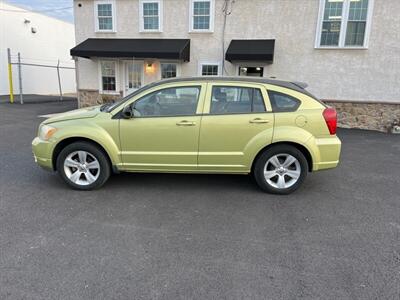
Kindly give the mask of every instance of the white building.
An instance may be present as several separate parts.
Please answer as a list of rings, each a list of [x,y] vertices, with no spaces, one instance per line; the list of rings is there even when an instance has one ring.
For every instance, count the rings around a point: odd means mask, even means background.
[[[23,63],[34,64],[49,65],[56,66],[60,59],[60,66],[74,67],[74,62],[71,58],[69,51],[75,44],[74,25],[70,23],[40,14],[29,11],[13,5],[7,4],[2,1],[0,3],[0,95],[4,95],[9,94],[7,47],[10,48],[12,53],[12,62],[17,62],[17,53],[20,52]],[[58,84],[57,71],[55,68],[42,67],[22,65],[22,85],[24,94],[58,94],[59,90]],[[76,92],[75,69],[61,69],[60,73],[63,93],[69,93]],[[16,65],[13,65],[13,81],[15,94],[19,93],[18,69]]]
[[[310,92],[334,105],[340,113],[341,125],[346,126],[385,130],[396,118],[400,118],[400,43],[399,0],[299,0],[293,1],[269,0],[74,0],[74,6],[77,46],[70,51],[76,57],[80,102],[82,106],[94,104],[125,95],[143,85],[159,79],[174,76],[214,75],[245,76],[261,76],[308,83]]]

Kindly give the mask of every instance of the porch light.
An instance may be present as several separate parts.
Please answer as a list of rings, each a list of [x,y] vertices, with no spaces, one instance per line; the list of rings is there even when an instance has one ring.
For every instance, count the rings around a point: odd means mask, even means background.
[[[146,73],[154,73],[154,64],[152,63],[147,63],[146,66]]]

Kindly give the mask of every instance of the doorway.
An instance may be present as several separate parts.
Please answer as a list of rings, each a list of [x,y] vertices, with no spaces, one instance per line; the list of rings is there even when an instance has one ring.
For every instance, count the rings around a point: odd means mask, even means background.
[[[126,61],[125,64],[125,85],[124,94],[127,95],[135,91],[143,86],[144,76],[144,71],[143,64],[145,64],[141,61]]]
[[[239,69],[239,76],[246,76],[259,77],[263,77],[264,72],[264,68],[262,67],[254,67],[240,66]]]

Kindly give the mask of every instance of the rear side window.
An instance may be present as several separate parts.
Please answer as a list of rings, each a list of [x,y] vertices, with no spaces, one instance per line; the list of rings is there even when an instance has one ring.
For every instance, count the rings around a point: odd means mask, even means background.
[[[239,87],[223,86],[214,86],[212,90],[212,95],[210,113],[213,114],[230,114],[241,113],[264,112],[266,111],[264,99],[260,90],[256,88]]]
[[[300,105],[301,101],[289,95],[278,92],[272,91],[268,91],[268,94],[271,102],[272,108],[274,112],[289,112],[296,111]]]

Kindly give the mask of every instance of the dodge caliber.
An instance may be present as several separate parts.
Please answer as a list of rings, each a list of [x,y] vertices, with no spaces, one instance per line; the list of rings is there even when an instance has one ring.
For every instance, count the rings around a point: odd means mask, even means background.
[[[37,136],[32,143],[35,161],[42,167],[57,172],[70,187],[80,190],[89,190],[101,187],[112,173],[129,172],[218,173],[251,174],[260,188],[269,193],[288,194],[300,187],[308,173],[337,167],[342,144],[336,135],[337,116],[335,110],[323,104],[307,91],[304,84],[273,80],[249,78],[203,77],[170,79],[153,83],[142,88],[116,102],[88,108],[83,108],[55,115],[47,119],[40,125]]]

